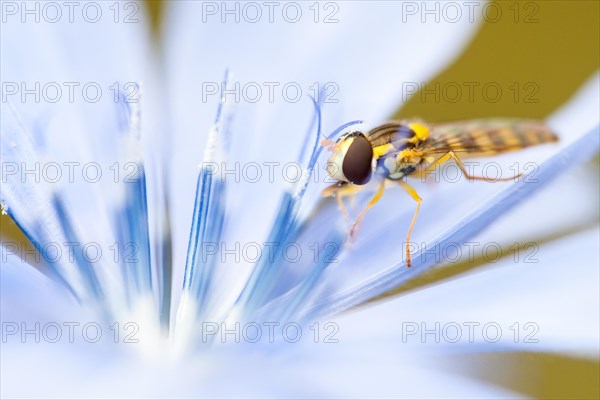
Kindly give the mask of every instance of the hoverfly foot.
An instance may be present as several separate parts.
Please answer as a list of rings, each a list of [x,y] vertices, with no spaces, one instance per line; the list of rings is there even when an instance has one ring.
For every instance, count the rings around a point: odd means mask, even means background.
[[[359,225],[355,222],[354,222],[349,229],[347,233],[345,238],[344,243],[350,247],[355,243],[357,235]]]

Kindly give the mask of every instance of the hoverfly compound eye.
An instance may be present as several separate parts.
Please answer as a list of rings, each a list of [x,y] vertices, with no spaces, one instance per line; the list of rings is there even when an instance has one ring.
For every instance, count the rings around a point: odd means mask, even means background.
[[[361,134],[354,137],[344,157],[342,164],[342,170],[343,174],[349,182],[358,185],[366,184],[370,179],[372,172],[373,149],[369,140],[363,135]]]

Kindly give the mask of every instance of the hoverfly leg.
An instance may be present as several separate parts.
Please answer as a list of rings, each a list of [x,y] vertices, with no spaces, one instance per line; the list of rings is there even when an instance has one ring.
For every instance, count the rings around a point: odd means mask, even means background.
[[[452,158],[456,163],[466,178],[470,180],[481,180],[489,182],[517,180],[523,175],[522,173],[512,177],[504,178],[489,178],[487,177],[470,175],[467,171],[459,157],[452,151],[450,151],[439,158],[427,167],[425,171],[426,174]]]
[[[350,225],[350,217],[346,207],[343,200],[346,197],[352,197],[365,188],[361,186],[352,185],[347,183],[338,182],[325,188],[321,193],[322,196],[327,197],[331,196],[335,198],[338,206],[345,220],[346,224]]]
[[[340,210],[343,216],[346,223],[346,224],[350,224],[350,217],[348,212],[345,206],[342,196],[336,195],[335,197],[338,207]]]
[[[361,221],[364,216],[368,210],[372,207],[380,200],[384,193],[386,180],[382,180],[375,195],[367,204],[365,208],[358,216],[350,228],[346,236],[346,242],[352,242],[356,236]]]
[[[413,217],[410,225],[408,231],[406,238],[406,248],[407,266],[409,269],[412,265],[410,250],[410,240],[411,236],[419,211],[422,202],[421,198],[413,187],[407,183],[401,180],[397,181],[408,194],[417,202],[417,206],[413,215]]]

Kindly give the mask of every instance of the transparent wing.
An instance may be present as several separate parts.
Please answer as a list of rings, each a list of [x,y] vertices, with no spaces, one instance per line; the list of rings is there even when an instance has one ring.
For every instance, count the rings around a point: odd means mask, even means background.
[[[426,154],[440,154],[452,151],[456,153],[470,153],[470,155],[490,155],[517,150],[536,145],[557,141],[558,137],[541,121],[518,119],[483,119],[437,124],[430,124],[430,137],[417,147]]]

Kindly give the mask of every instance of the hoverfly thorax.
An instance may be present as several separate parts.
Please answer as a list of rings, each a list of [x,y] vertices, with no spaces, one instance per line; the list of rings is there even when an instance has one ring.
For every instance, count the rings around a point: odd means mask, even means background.
[[[363,185],[369,182],[373,171],[374,161],[374,155],[373,148],[370,142],[362,132],[351,132],[341,137],[331,148],[332,154],[329,158],[327,166],[328,173],[332,178],[357,185]]]
[[[399,180],[415,172],[422,160],[417,147],[427,139],[429,132],[427,127],[418,123],[412,123],[400,124],[388,123],[375,128],[369,132],[369,138],[374,148],[375,155],[377,159],[377,168],[381,175],[390,180]]]

